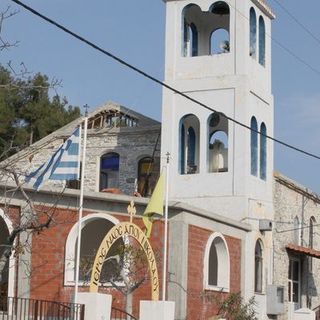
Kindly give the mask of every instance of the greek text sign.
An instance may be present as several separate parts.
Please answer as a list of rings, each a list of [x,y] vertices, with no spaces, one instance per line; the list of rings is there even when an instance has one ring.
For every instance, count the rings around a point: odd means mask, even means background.
[[[140,245],[143,249],[148,261],[151,283],[152,296],[152,300],[159,300],[159,283],[158,272],[155,258],[153,250],[150,243],[147,238],[144,232],[138,226],[131,222],[123,222],[114,226],[107,234],[102,241],[97,253],[95,259],[91,275],[90,292],[97,292],[102,268],[103,264],[112,245],[120,238],[128,236],[133,238],[137,240]]]

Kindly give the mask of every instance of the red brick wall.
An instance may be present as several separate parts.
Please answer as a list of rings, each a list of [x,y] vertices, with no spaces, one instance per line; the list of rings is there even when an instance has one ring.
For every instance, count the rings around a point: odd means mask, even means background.
[[[225,296],[227,294],[205,290],[204,289],[204,283],[203,274],[205,249],[209,238],[213,231],[211,231],[190,225],[189,227],[188,260],[188,285],[187,290],[188,294],[187,301],[187,319],[194,320],[205,320],[217,314],[217,300],[221,301]],[[230,292],[240,292],[241,258],[241,240],[228,236],[224,236],[228,246],[230,258]]]
[[[64,287],[64,270],[65,248],[66,240],[72,226],[76,223],[78,216],[76,211],[70,210],[58,209],[55,215],[54,221],[50,227],[40,234],[33,237],[32,244],[32,262],[31,287],[30,298],[61,301],[72,301],[72,297],[74,293],[74,286]],[[163,224],[160,220],[153,223],[152,237],[150,241],[156,256],[158,257],[158,267],[159,277],[161,280],[161,270],[163,235]],[[139,300],[151,300],[151,288],[148,277],[144,283],[133,293],[133,312],[136,316],[139,312]],[[105,288],[100,287],[98,291],[112,294],[114,307],[124,307],[125,303],[124,295],[115,289]],[[120,221],[129,221],[128,217],[119,215],[113,215]],[[134,219],[134,222],[142,228],[143,224],[141,219]],[[88,291],[88,287],[82,287],[80,291]],[[90,213],[84,213],[85,216]]]

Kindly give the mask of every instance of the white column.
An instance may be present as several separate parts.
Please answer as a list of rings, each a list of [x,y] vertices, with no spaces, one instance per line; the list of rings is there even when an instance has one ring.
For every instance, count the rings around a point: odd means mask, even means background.
[[[175,308],[175,303],[172,301],[140,301],[140,320],[174,320]]]
[[[107,294],[96,293],[92,293],[88,292],[89,293],[78,293],[78,303],[85,305],[85,316],[84,320],[110,320],[111,318],[112,296]]]

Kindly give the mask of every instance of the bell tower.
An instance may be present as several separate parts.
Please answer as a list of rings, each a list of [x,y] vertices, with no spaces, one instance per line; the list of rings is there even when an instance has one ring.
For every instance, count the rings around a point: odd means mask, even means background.
[[[171,154],[170,177],[170,198],[241,221],[250,216],[251,207],[260,204],[264,206],[262,218],[268,218],[268,213],[271,209],[272,197],[273,163],[273,142],[266,139],[265,135],[273,136],[273,97],[271,91],[271,21],[275,16],[264,0],[227,0],[223,1],[205,0],[166,0],[166,31],[165,82],[216,111],[211,111],[166,89],[163,92],[162,127],[162,160],[167,152]],[[231,119],[252,127],[255,131],[251,131],[235,123]]]

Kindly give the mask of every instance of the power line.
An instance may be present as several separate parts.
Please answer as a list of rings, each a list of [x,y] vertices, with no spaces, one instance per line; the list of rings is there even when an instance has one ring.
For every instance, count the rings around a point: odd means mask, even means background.
[[[287,15],[291,17],[295,22],[319,44],[320,44],[320,39],[307,27],[296,18],[281,2],[277,0],[272,0],[276,3],[281,7],[283,11],[285,11]]]
[[[313,158],[320,160],[320,156],[304,150],[300,148],[296,147],[285,142],[270,136],[262,133],[239,121],[223,114],[203,103],[176,89],[142,70],[134,66],[122,59],[108,51],[102,48],[90,41],[79,35],[53,20],[18,0],[10,0],[21,6],[30,12],[51,24],[62,30],[68,34],[91,47],[116,61],[141,75],[175,93],[196,104],[201,106],[206,109],[220,114],[221,116],[238,125],[265,137],[268,139],[286,147],[306,155]]]
[[[266,32],[265,34],[276,44],[282,49],[287,52],[287,53],[293,57],[298,61],[303,64],[316,74],[320,76],[320,71],[314,67],[302,58],[300,57],[296,54],[290,49],[284,46],[280,41],[276,39],[270,34]],[[250,19],[238,9],[230,3],[229,4],[232,8],[248,21],[250,21]],[[14,1],[16,0],[11,0]],[[277,0],[273,0],[275,1]]]

